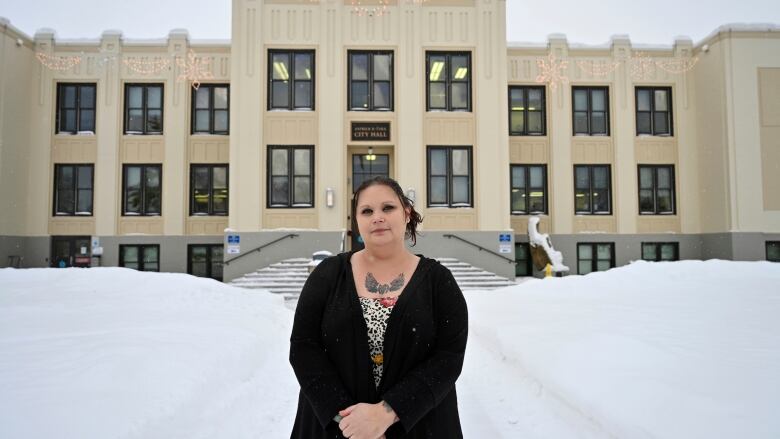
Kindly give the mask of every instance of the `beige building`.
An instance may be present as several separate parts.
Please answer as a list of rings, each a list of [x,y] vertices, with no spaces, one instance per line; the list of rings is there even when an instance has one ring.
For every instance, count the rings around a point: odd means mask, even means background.
[[[96,40],[64,41],[45,29],[28,38],[4,19],[0,24],[0,263],[4,266],[127,266],[148,270],[188,272],[227,280],[288,257],[308,257],[315,250],[343,251],[361,244],[350,226],[350,194],[363,179],[385,174],[397,179],[425,218],[416,251],[431,256],[453,256],[508,277],[533,274],[527,242],[527,217],[536,215],[574,274],[606,269],[640,259],[780,259],[780,28],[724,26],[697,44],[682,38],[669,47],[636,46],[626,37],[615,37],[605,46],[578,46],[555,34],[540,45],[507,44],[504,0],[463,0],[393,1],[356,10],[349,1],[234,0],[231,41],[191,41],[186,31],[173,30],[162,40],[131,40],[109,30]]]

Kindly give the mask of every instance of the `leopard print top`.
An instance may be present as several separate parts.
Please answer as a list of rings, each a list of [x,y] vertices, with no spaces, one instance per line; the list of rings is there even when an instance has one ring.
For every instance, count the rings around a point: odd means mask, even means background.
[[[380,383],[383,371],[383,355],[384,337],[387,326],[388,319],[397,299],[398,298],[384,298],[378,299],[359,297],[368,332],[368,338],[371,358],[373,363],[372,370],[376,388],[378,388]]]

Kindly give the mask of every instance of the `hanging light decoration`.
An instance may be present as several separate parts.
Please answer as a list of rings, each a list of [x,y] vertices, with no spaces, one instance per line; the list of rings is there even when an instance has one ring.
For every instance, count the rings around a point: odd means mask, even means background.
[[[360,16],[379,16],[384,15],[387,11],[387,6],[390,0],[377,0],[373,2],[369,5],[364,3],[368,0],[351,0],[351,3],[353,12]]]
[[[68,70],[76,65],[80,64],[82,60],[80,56],[54,56],[39,52],[35,54],[40,63],[49,69],[59,71],[64,71]]]

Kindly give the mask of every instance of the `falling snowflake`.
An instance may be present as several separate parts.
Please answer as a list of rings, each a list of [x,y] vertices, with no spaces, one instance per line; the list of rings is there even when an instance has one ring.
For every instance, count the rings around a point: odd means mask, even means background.
[[[177,78],[178,81],[192,81],[192,87],[196,90],[199,88],[201,79],[213,79],[213,75],[209,69],[210,59],[199,59],[192,50],[189,50],[186,62],[183,58],[177,58],[177,65],[182,68],[182,73]]]
[[[556,89],[559,83],[569,83],[569,78],[564,74],[568,66],[568,61],[557,60],[553,53],[548,56],[547,62],[543,59],[537,59],[537,67],[539,73],[536,78],[536,83],[548,83],[553,90]]]

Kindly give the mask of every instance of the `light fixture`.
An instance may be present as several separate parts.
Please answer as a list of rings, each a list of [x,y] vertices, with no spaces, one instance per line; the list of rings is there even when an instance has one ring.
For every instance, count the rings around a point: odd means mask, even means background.
[[[365,159],[368,161],[372,161],[376,160],[376,156],[377,155],[373,154],[373,148],[369,146],[369,150],[367,155],[365,155]]]
[[[416,200],[416,192],[414,188],[410,187],[409,187],[406,192],[406,197],[414,204]]]
[[[352,9],[357,15],[362,16],[366,15],[369,16],[380,16],[384,15],[387,11],[387,6],[390,0],[377,0],[377,4],[371,5],[365,5],[362,3],[366,0],[351,0]]]
[[[329,187],[326,190],[326,205],[329,209],[330,208],[334,207],[335,201],[335,194],[333,188]]]

